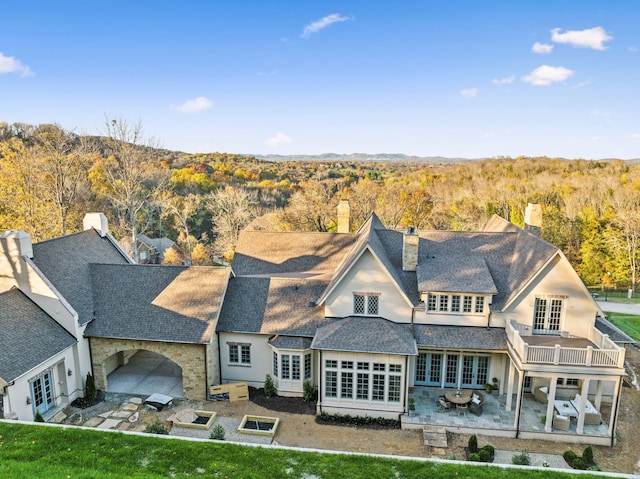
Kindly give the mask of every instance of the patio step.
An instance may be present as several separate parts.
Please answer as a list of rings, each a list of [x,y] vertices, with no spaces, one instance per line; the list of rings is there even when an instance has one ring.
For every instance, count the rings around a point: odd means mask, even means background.
[[[427,446],[432,454],[442,455],[446,455],[446,448],[448,448],[446,429],[441,426],[430,426],[428,425],[423,428],[424,445]]]

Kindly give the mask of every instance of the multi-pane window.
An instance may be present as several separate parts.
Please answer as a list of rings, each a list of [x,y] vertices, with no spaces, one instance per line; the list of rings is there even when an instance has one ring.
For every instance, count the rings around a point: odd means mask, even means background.
[[[353,399],[353,373],[349,371],[341,371],[341,398],[346,399]]]
[[[368,400],[369,396],[369,373],[357,373],[357,377],[356,398],[360,400]]]
[[[298,355],[292,355],[291,359],[292,363],[291,379],[294,380],[300,380],[301,376],[301,371],[300,356]]]
[[[378,401],[399,402],[401,397],[401,379],[402,365],[361,361],[356,362],[349,360],[325,360],[325,381],[333,381],[333,375],[327,375],[328,371],[336,373],[335,395],[331,395],[334,387],[333,382],[327,382],[325,388],[327,392],[325,396],[335,398],[339,396],[341,400]]]
[[[464,296],[463,299],[463,311],[464,313],[468,313],[472,312],[472,305],[473,297],[471,296]]]
[[[557,379],[557,385],[562,386],[579,386],[579,380],[576,378],[563,378],[561,377]]]
[[[388,390],[388,396],[387,398],[388,402],[400,402],[401,384],[401,377],[398,375],[388,375],[388,382],[389,383]]]
[[[337,397],[337,371],[326,370],[325,373],[325,395],[328,397]]]
[[[326,360],[325,363],[325,367],[328,368],[337,368],[338,366],[338,361],[336,360]]]
[[[437,311],[437,295],[431,294],[429,294],[427,300],[427,311]]]
[[[372,393],[372,397],[371,397],[373,401],[385,401],[385,382],[386,376],[383,374],[373,374]]]
[[[273,352],[273,373],[275,377],[278,377],[278,354],[275,352]]]
[[[251,363],[250,345],[242,344],[228,344],[228,353],[229,363],[238,364],[250,365]]]
[[[563,299],[557,298],[536,298],[534,308],[534,331],[541,332],[547,331],[557,333],[560,329],[560,322],[562,315],[563,303]]]
[[[290,355],[286,354],[282,354],[281,356],[282,368],[282,379],[290,379],[291,377],[290,362]]]
[[[460,312],[460,295],[452,295],[451,298],[451,312]]]
[[[379,294],[371,293],[354,293],[353,298],[353,310],[354,314],[363,315],[379,315]]]
[[[483,313],[484,311],[484,297],[480,296],[476,296],[475,299],[475,312],[478,313]]]
[[[448,309],[448,302],[449,296],[447,295],[440,295],[439,298],[439,310],[444,312],[449,310]]]
[[[312,376],[312,358],[311,353],[308,353],[304,355],[304,379],[310,379]]]

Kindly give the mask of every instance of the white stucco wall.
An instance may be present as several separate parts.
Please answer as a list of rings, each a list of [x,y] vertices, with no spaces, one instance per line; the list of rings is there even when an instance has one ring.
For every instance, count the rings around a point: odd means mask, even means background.
[[[400,323],[409,323],[411,319],[411,306],[394,283],[390,275],[368,249],[362,255],[328,297],[325,303],[325,316],[330,317],[346,317],[354,314],[353,307],[353,292],[380,293],[379,302],[379,316]]]
[[[13,413],[17,415],[17,419],[21,420],[32,421],[35,414],[33,401],[31,397],[30,381],[50,368],[54,402],[55,407],[67,404],[78,398],[78,392],[72,390],[76,379],[78,375],[73,368],[76,347],[73,346],[46,361],[17,379],[7,387],[7,393],[4,398],[4,417],[11,417]],[[67,375],[68,369],[72,369],[72,376]],[[26,403],[29,397],[30,404]]]
[[[247,381],[249,385],[256,387],[263,387],[266,374],[272,374],[272,349],[268,344],[269,335],[264,335],[221,332],[219,336],[220,340],[219,346],[220,352],[221,378],[221,383],[227,383],[241,381]],[[251,365],[237,364],[233,364],[229,363],[228,342],[235,343],[251,344]]]
[[[595,317],[598,310],[596,303],[586,290],[566,259],[558,255],[515,300],[504,313],[493,313],[491,326],[504,327],[506,319],[511,319],[521,324],[532,327],[533,322],[535,299],[538,295],[565,296],[561,321],[560,330],[579,337],[588,337],[589,330],[595,323]]]

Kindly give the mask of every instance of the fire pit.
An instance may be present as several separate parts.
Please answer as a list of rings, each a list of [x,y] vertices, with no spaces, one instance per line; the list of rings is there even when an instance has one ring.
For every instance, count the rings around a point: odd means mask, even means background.
[[[245,415],[240,425],[237,430],[242,433],[267,436],[274,436],[276,432],[280,419],[278,418],[258,416],[249,415]]]
[[[170,419],[176,427],[181,427],[208,430],[214,423],[217,413],[213,411],[208,411],[187,409],[177,413]]]

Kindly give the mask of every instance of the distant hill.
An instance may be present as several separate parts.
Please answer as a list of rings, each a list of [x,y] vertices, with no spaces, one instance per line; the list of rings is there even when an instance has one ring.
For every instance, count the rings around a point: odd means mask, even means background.
[[[435,163],[455,163],[481,160],[485,158],[474,159],[464,158],[449,158],[437,156],[427,157],[421,157],[402,154],[387,154],[385,153],[377,154],[355,153],[349,154],[323,153],[325,154],[313,155],[249,155],[259,159],[273,162],[296,161],[303,161],[308,162],[319,161],[324,162],[328,161],[345,162],[376,162],[380,161],[391,162],[412,162]]]

